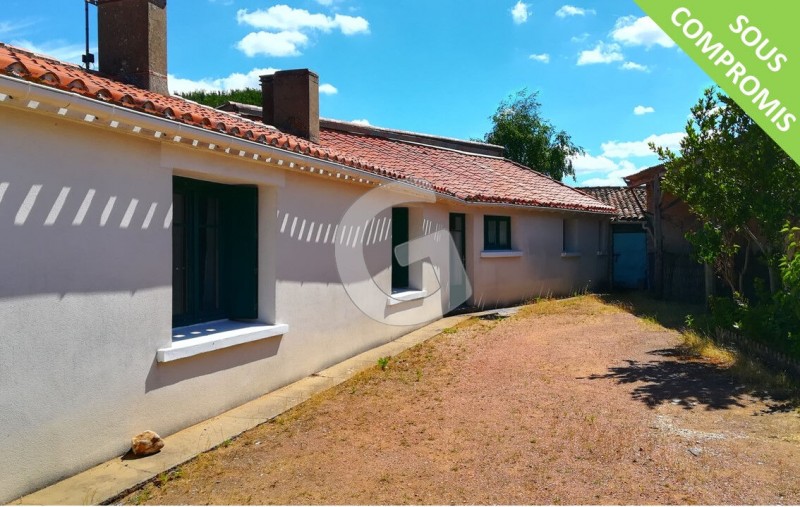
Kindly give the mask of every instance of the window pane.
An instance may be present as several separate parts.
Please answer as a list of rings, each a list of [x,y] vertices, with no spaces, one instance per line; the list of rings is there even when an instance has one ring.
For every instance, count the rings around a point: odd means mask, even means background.
[[[488,245],[493,246],[497,245],[497,229],[498,225],[495,219],[490,218],[486,220],[487,234],[487,241]]]
[[[504,220],[499,222],[499,235],[498,246],[501,248],[508,248],[510,244],[509,233],[509,229],[510,223]]]

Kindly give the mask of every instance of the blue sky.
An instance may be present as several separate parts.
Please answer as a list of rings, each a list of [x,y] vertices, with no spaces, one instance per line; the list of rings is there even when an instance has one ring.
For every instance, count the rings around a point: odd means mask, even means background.
[[[405,0],[398,2],[380,0],[168,0],[168,63],[172,91],[258,86],[258,75],[277,69],[310,68],[321,76],[321,116],[343,120],[368,122],[372,125],[459,138],[481,138],[490,127],[489,117],[502,99],[522,88],[538,91],[544,116],[586,150],[587,155],[576,160],[577,181],[567,180],[572,185],[622,184],[621,177],[658,162],[647,148],[647,140],[674,147],[681,137],[690,109],[711,81],[631,0]],[[84,43],[84,0],[5,0],[0,20],[0,41],[79,63]],[[96,54],[95,9],[91,7],[91,45]]]

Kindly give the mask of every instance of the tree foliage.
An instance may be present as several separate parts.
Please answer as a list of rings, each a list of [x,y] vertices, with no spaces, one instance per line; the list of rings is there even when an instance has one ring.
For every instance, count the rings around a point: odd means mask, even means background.
[[[525,89],[511,95],[500,103],[496,111],[490,118],[493,124],[492,130],[483,137],[485,142],[506,147],[506,157],[518,163],[538,171],[560,181],[566,176],[575,176],[572,160],[573,156],[584,153],[583,149],[573,143],[569,134],[562,130],[558,130],[547,120],[543,118],[537,92],[529,92]]]
[[[763,256],[773,271],[770,282],[773,291],[777,289],[777,277],[774,272],[785,249],[785,235],[782,231],[787,220],[800,216],[800,167],[731,99],[710,87],[691,110],[691,117],[686,126],[686,136],[681,142],[680,156],[662,148],[655,148],[666,167],[664,189],[682,198],[701,220],[702,228],[687,235],[700,260],[712,264],[734,292],[741,292],[742,271],[736,268],[735,257],[744,246],[754,246]]]
[[[262,93],[260,89],[250,88],[245,89],[240,89],[225,91],[206,91],[202,90],[182,93],[178,93],[179,96],[198,103],[215,108],[227,102],[236,102],[253,105],[262,106]]]
[[[686,235],[699,259],[710,264],[731,289],[732,299],[718,298],[711,304],[719,324],[735,327],[754,339],[765,341],[780,350],[800,356],[800,230],[796,227],[800,214],[800,167],[731,99],[711,87],[693,108],[678,155],[665,148],[654,147],[665,165],[664,188],[684,200],[700,220],[702,227]],[[769,268],[769,291],[764,282],[756,283],[757,297],[753,303],[742,296],[744,275],[751,263],[751,250],[758,252]]]

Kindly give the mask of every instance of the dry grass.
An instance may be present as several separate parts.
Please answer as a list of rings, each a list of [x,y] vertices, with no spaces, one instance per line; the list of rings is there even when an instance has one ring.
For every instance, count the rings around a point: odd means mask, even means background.
[[[794,479],[800,472],[795,435],[800,434],[800,424],[787,413],[754,419],[752,413],[766,409],[762,399],[744,397],[724,379],[729,359],[698,335],[687,339],[682,354],[660,354],[680,348],[681,334],[660,326],[666,314],[664,308],[650,307],[648,322],[626,314],[623,305],[612,305],[593,295],[566,299],[537,301],[510,318],[491,320],[472,318],[392,358],[381,368],[378,364],[270,421],[181,466],[179,475],[169,473],[122,500],[128,504],[349,504],[776,503],[800,500]],[[753,440],[727,439],[694,442],[699,436],[729,431],[755,436]],[[687,452],[687,445],[705,449],[699,458]]]

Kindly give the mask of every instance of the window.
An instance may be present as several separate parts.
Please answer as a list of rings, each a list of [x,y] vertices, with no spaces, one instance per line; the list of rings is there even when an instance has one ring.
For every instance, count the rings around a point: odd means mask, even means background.
[[[395,248],[409,240],[409,212],[408,208],[392,208],[392,224],[391,228],[392,240],[392,269],[391,273],[392,277],[392,289],[401,289],[409,287],[409,265],[403,266],[398,262],[395,252]]]
[[[258,188],[251,186],[225,185],[178,177],[173,177],[173,328],[220,319],[257,319],[258,257],[257,216]]]
[[[562,252],[568,254],[575,254],[579,253],[578,238],[578,220],[573,218],[574,219],[563,219],[563,239]]]
[[[509,216],[498,216],[484,215],[484,250],[511,250],[511,229]]]

